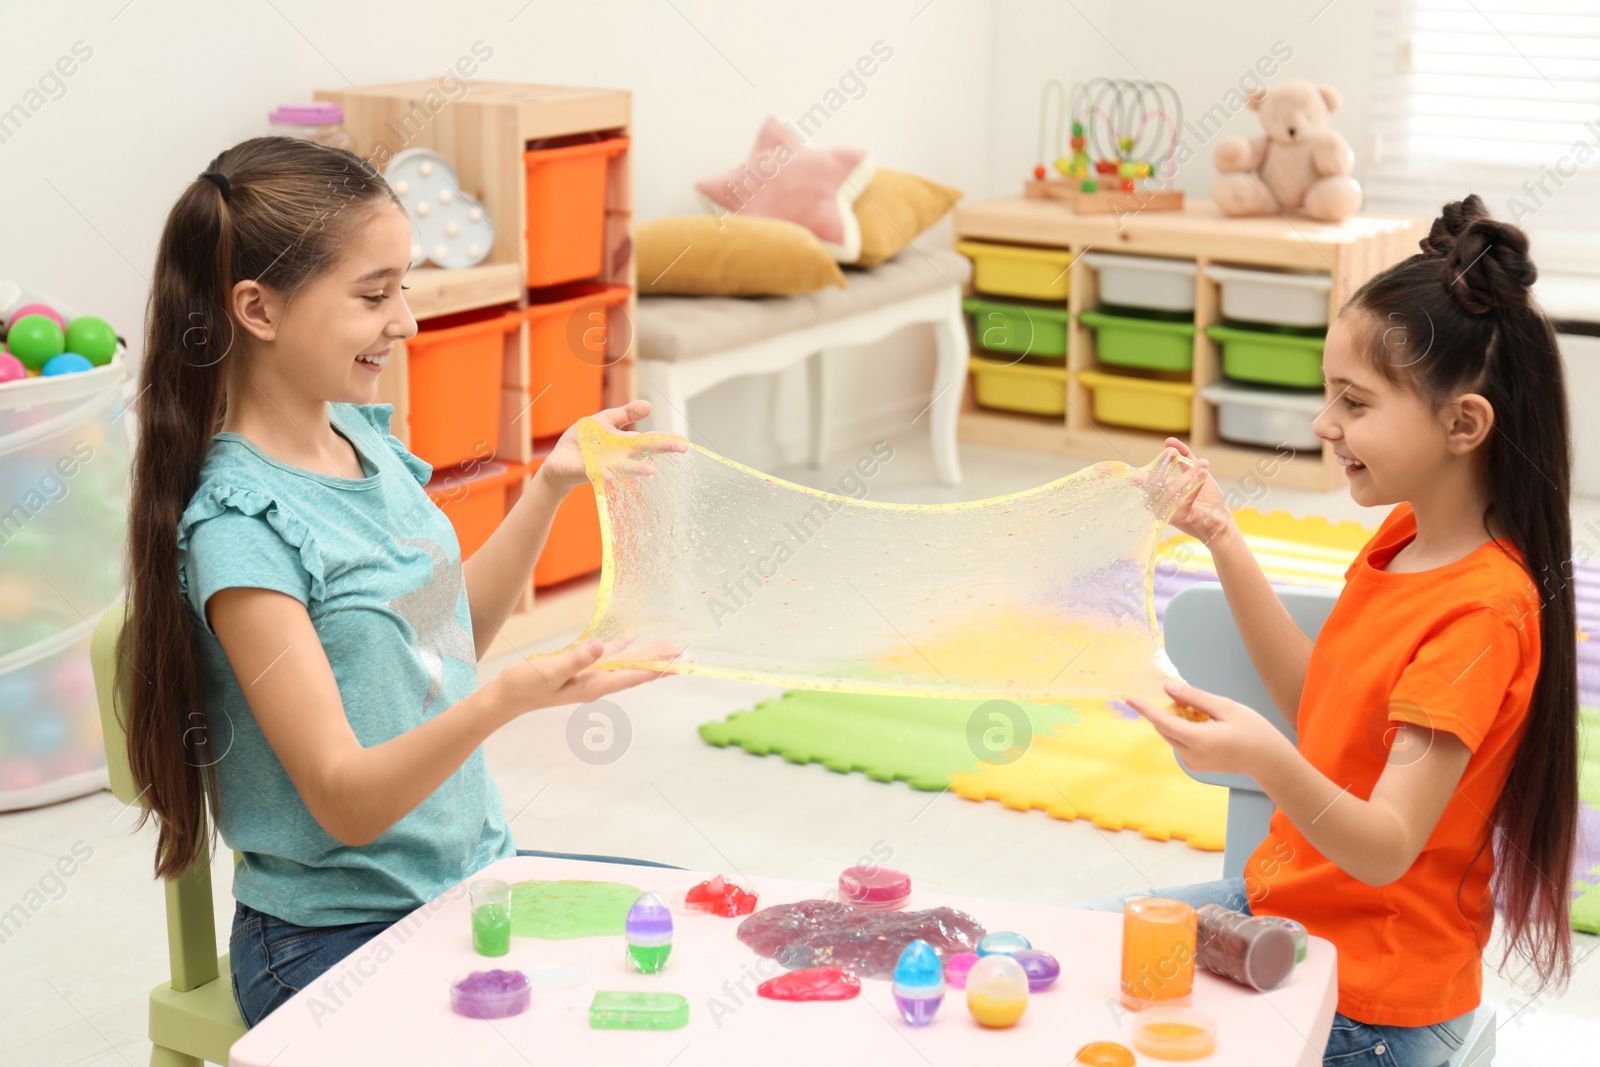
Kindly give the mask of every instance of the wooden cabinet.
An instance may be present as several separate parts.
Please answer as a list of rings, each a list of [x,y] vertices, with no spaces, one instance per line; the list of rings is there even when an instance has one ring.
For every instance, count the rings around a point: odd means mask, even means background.
[[[1066,251],[1070,284],[1065,306],[1070,316],[1065,381],[1065,413],[1060,416],[1027,415],[979,407],[969,389],[958,421],[960,439],[1037,451],[1124,461],[1139,467],[1156,456],[1163,434],[1110,427],[1094,421],[1089,390],[1078,375],[1096,370],[1092,339],[1080,313],[1097,307],[1096,273],[1082,257],[1094,251],[1195,261],[1193,395],[1192,429],[1185,436],[1197,453],[1210,459],[1213,472],[1223,478],[1255,477],[1295,488],[1326,490],[1342,485],[1343,475],[1328,447],[1286,458],[1281,451],[1228,444],[1216,436],[1216,409],[1198,390],[1222,378],[1221,355],[1205,328],[1221,321],[1218,284],[1205,275],[1210,264],[1325,272],[1330,276],[1329,317],[1372,275],[1415,252],[1427,221],[1393,217],[1356,217],[1336,226],[1292,217],[1225,218],[1208,202],[1191,202],[1184,211],[1082,216],[1053,201],[1011,197],[957,207],[954,220],[957,240],[1009,244]]]

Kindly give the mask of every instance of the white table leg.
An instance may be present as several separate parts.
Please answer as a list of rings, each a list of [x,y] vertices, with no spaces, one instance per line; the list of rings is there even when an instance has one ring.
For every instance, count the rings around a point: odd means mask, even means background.
[[[638,363],[637,375],[640,396],[652,404],[651,414],[643,423],[644,428],[660,432],[665,432],[689,438],[690,428],[687,413],[688,398],[677,385],[672,361],[640,359]]]
[[[929,420],[932,448],[939,480],[945,485],[959,485],[962,479],[957,448],[957,418],[965,384],[969,354],[965,318],[961,306],[960,289],[951,287],[949,314],[932,324],[937,358],[932,400],[926,416]]]
[[[828,351],[824,349],[811,354],[807,360],[808,394],[810,433],[810,465],[814,468],[821,468],[826,460],[829,450],[831,428],[827,417],[826,388],[826,365]]]

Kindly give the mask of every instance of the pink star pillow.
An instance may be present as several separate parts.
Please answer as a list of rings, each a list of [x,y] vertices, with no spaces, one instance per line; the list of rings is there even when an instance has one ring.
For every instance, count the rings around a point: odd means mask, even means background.
[[[733,169],[695,184],[714,213],[779,219],[796,223],[813,232],[837,261],[851,264],[860,258],[862,237],[853,206],[876,169],[868,152],[862,149],[806,147],[788,126],[776,118],[767,119],[747,160]]]

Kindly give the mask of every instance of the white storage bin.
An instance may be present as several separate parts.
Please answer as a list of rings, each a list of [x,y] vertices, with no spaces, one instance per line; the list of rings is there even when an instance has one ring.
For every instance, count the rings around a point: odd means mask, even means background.
[[[1083,255],[1086,263],[1096,269],[1098,276],[1098,296],[1102,303],[1177,312],[1191,312],[1195,309],[1197,264],[1192,261],[1096,252]]]
[[[1302,273],[1208,265],[1204,274],[1221,285],[1221,314],[1226,319],[1301,327],[1326,327],[1329,320],[1329,298],[1332,282],[1330,274],[1315,272]]]
[[[1224,383],[1216,383],[1202,388],[1201,396],[1218,407],[1217,433],[1219,437],[1233,442],[1271,447],[1287,446],[1302,451],[1320,450],[1321,441],[1313,431],[1313,422],[1327,404],[1321,393],[1255,389]]]

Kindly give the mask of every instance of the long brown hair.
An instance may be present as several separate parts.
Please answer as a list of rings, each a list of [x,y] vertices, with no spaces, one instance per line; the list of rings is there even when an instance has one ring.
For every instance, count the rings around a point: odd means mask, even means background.
[[[1478,392],[1493,406],[1494,419],[1482,464],[1489,504],[1484,519],[1519,551],[1540,598],[1540,662],[1522,739],[1490,820],[1495,864],[1494,887],[1506,923],[1505,960],[1514,954],[1532,965],[1542,984],[1564,984],[1571,973],[1570,894],[1578,809],[1576,631],[1570,507],[1571,452],[1563,366],[1553,326],[1533,301],[1530,290],[1537,276],[1525,232],[1513,225],[1492,219],[1481,199],[1475,195],[1443,207],[1419,253],[1366,282],[1346,306],[1368,315],[1376,366],[1391,380],[1405,383],[1438,406],[1465,392]],[[1382,337],[1398,325],[1409,340],[1427,339],[1426,351],[1391,360]]]
[[[335,264],[344,236],[384,200],[399,203],[378,172],[352,153],[293,138],[263,137],[242,142],[217,156],[200,176],[183,191],[167,217],[158,248],[148,305],[138,404],[138,434],[133,466],[128,539],[128,616],[118,660],[118,691],[129,695],[122,713],[132,775],[143,792],[141,822],[153,814],[159,828],[154,870],[159,878],[177,878],[197,857],[204,840],[207,792],[215,801],[213,752],[209,740],[194,618],[186,606],[178,581],[177,531],[181,516],[198,487],[201,469],[223,416],[229,367],[244,355],[230,311],[235,282],[253,278],[290,297]]]

